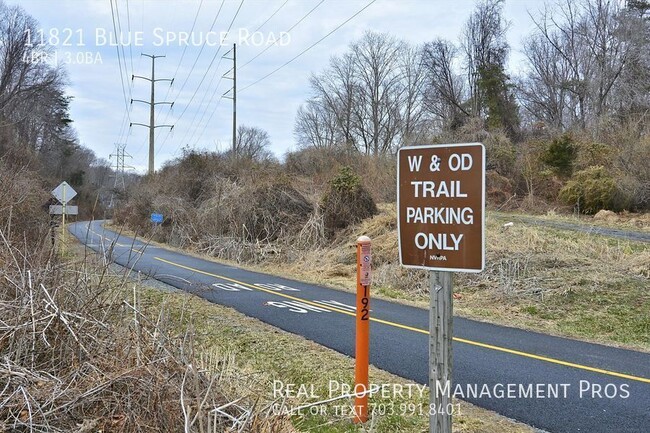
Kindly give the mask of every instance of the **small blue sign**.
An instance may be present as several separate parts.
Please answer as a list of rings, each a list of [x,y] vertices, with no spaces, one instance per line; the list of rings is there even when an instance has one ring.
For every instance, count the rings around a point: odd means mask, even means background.
[[[155,223],[160,224],[163,222],[163,214],[157,213],[152,213],[151,216],[151,221]]]

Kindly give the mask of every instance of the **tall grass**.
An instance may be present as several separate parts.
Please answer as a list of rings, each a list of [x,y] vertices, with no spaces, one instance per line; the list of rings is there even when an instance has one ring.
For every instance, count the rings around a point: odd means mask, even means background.
[[[0,189],[5,194],[0,210],[0,432],[196,432],[201,433],[231,431],[273,432],[282,430],[280,425],[285,420],[268,418],[261,407],[256,406],[256,396],[249,379],[240,375],[229,357],[207,353],[195,344],[192,327],[173,325],[167,319],[173,312],[166,305],[140,301],[140,285],[130,277],[128,272],[118,275],[111,271],[106,261],[86,252],[79,246],[67,248],[65,256],[51,243],[49,218],[44,204],[49,196],[36,175],[26,170],[6,167],[0,159]]]

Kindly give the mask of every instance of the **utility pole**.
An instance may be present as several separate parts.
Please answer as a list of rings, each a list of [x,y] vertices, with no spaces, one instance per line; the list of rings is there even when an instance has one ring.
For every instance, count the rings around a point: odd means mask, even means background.
[[[233,43],[233,48],[222,56],[222,57],[233,61],[232,77],[228,77],[227,75],[229,71],[222,76],[227,79],[231,79],[233,82],[233,87],[223,94],[222,96],[228,99],[232,99],[233,103],[232,130],[232,147],[233,155],[237,156],[238,151],[236,143],[237,124],[236,119],[236,93],[237,87],[236,82],[236,72],[237,68],[236,63],[236,44]],[[232,53],[232,57],[226,57],[231,51]],[[230,92],[232,92],[232,96],[225,96]]]
[[[125,159],[133,157],[125,151],[126,145],[125,143],[115,143],[115,153],[110,154],[110,159],[115,158],[115,165],[110,166],[114,171],[113,177],[114,181],[113,190],[108,208],[113,209],[115,202],[115,193],[118,189],[125,190],[125,171],[128,170],[134,169],[134,167],[125,164]]]
[[[164,58],[164,55],[153,55],[141,53],[141,56],[145,56],[151,58],[152,64],[151,78],[136,75],[132,75],[132,80],[138,78],[150,81],[151,85],[151,90],[150,101],[148,101],[137,99],[131,99],[131,105],[134,101],[150,105],[150,118],[149,125],[141,123],[132,122],[129,126],[137,125],[149,128],[149,150],[148,175],[153,175],[155,169],[154,166],[154,152],[155,148],[154,141],[154,136],[155,128],[166,127],[173,129],[174,125],[155,125],[155,105],[164,104],[168,104],[173,107],[174,102],[155,102],[155,82],[160,81],[169,81],[171,86],[173,83],[174,79],[155,79],[155,58]]]

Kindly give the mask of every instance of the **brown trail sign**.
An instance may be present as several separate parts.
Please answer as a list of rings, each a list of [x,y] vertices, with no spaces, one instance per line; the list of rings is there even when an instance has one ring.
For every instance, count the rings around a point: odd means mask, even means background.
[[[485,185],[485,149],[481,143],[432,145],[399,148],[397,162],[397,213],[400,265],[430,270],[430,301],[429,372],[430,404],[428,413],[430,420],[429,433],[452,433],[452,415],[455,408],[451,399],[453,316],[452,272],[481,272],[485,263],[484,243]]]
[[[484,252],[485,154],[483,145],[479,143],[405,147],[398,150],[398,223],[400,263],[404,266],[446,271],[479,272],[484,268]]]

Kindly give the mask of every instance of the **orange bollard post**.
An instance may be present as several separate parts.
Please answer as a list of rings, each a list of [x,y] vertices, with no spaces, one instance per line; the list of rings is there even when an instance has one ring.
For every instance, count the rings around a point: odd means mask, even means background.
[[[354,410],[355,414],[354,423],[363,423],[367,421],[368,417],[368,404],[369,378],[368,374],[369,364],[369,334],[370,310],[369,306],[370,296],[371,272],[371,239],[366,236],[362,236],[357,239],[357,283],[356,306],[356,329],[355,362],[355,394],[364,394],[355,396],[355,401]]]

